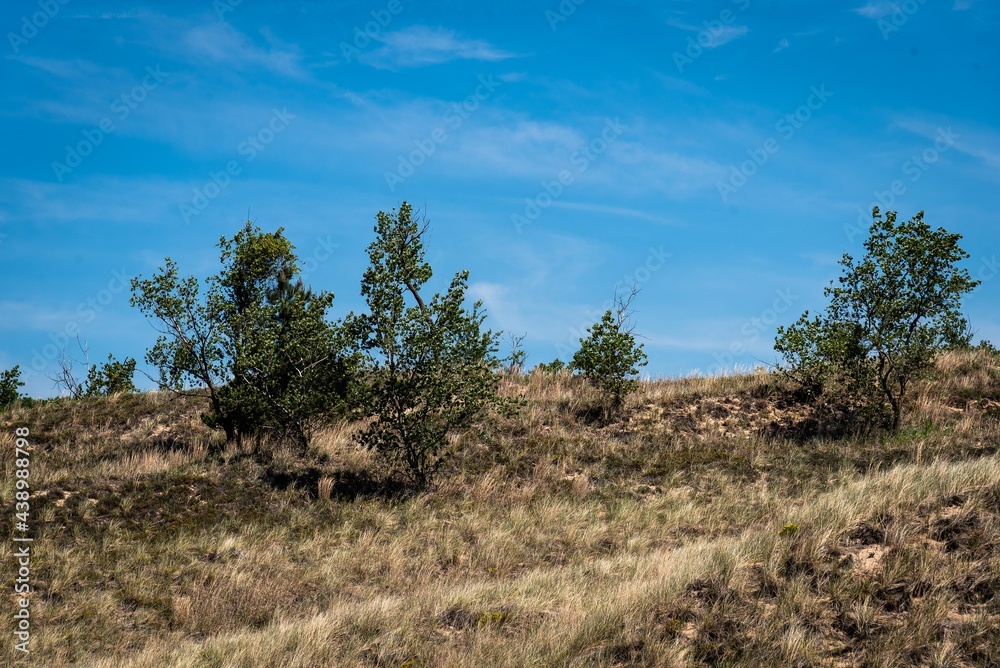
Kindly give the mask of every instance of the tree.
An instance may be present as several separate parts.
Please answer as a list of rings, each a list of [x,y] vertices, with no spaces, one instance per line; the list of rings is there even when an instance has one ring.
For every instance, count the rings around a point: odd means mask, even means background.
[[[456,273],[446,293],[425,299],[421,291],[433,272],[424,258],[423,237],[429,225],[414,220],[412,207],[404,201],[398,211],[377,213],[374,242],[367,248],[370,262],[362,281],[362,292],[370,312],[349,318],[366,362],[367,377],[364,416],[372,421],[359,436],[360,444],[374,450],[401,467],[412,482],[423,487],[439,466],[448,435],[471,424],[478,417],[505,404],[498,394],[498,380],[496,375],[498,336],[481,328],[485,319],[481,302],[475,302],[469,311],[464,307],[469,271]]]
[[[552,362],[546,363],[539,363],[534,370],[544,374],[556,375],[562,373],[568,366],[560,359],[556,358]]]
[[[91,396],[108,396],[116,394],[123,394],[134,393],[138,391],[133,381],[137,361],[133,358],[127,358],[119,363],[110,353],[107,361],[100,366],[93,366],[89,368],[86,384],[86,395]]]
[[[603,396],[603,411],[605,420],[621,409],[627,396],[636,389],[639,369],[647,364],[648,360],[642,345],[635,342],[630,306],[638,291],[633,287],[626,297],[616,295],[614,309],[608,309],[599,321],[587,330],[589,337],[580,339],[581,348],[574,354],[571,365],[600,390]]]
[[[970,336],[967,322],[961,313],[961,297],[979,285],[959,263],[970,256],[957,245],[962,236],[928,226],[921,211],[909,221],[897,224],[896,212],[889,212],[883,217],[875,206],[864,258],[857,262],[846,253],[841,260],[842,276],[824,290],[829,302],[824,313],[810,319],[808,311],[793,326],[779,328],[775,348],[783,357],[786,371],[813,393],[828,393],[851,407],[866,428],[884,424],[897,431],[907,393],[912,383],[932,366],[935,354],[944,348],[968,345]]]
[[[15,365],[12,369],[5,370],[0,373],[0,409],[4,409],[22,398],[19,388],[25,385],[21,379],[21,375],[19,365]]]
[[[83,397],[106,396],[121,393],[133,393],[138,391],[133,382],[136,365],[135,359],[129,358],[119,362],[109,353],[108,361],[100,365],[90,365],[88,347],[77,338],[77,342],[83,357],[82,362],[78,362],[64,348],[60,351],[58,361],[60,370],[57,375],[48,377],[54,382],[55,387],[67,393],[71,398],[78,399]],[[85,370],[85,377],[83,381],[77,379],[75,367],[78,363],[82,363]]]
[[[197,277],[180,277],[176,264],[169,258],[151,279],[132,279],[132,304],[156,321],[160,337],[145,359],[158,370],[158,386],[176,393],[207,398],[210,410],[202,417],[208,425],[223,429],[229,442],[264,433],[292,434],[303,449],[308,445],[311,430],[343,409],[351,362],[344,354],[338,327],[325,319],[334,296],[330,293],[314,293],[302,285],[293,245],[283,236],[283,228],[267,234],[249,222],[231,239],[220,238],[221,273],[207,278],[203,297]]]
[[[501,365],[500,370],[509,375],[521,375],[524,371],[525,365],[527,358],[527,352],[523,349],[523,344],[526,334],[516,335],[512,333],[507,333],[503,337],[510,346],[510,352],[507,356],[500,360]]]

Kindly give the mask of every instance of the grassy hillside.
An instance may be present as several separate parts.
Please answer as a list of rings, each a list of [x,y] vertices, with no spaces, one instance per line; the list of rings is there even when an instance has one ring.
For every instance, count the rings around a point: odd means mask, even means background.
[[[455,456],[429,492],[403,494],[352,441],[350,425],[320,434],[314,457],[300,461],[286,447],[228,448],[198,420],[199,405],[158,394],[54,402],[0,414],[4,535],[12,535],[14,426],[31,428],[34,534],[31,666],[321,666],[688,666],[693,665],[1000,666],[1000,360],[977,352],[942,356],[934,378],[915,391],[903,430],[897,436],[863,439],[818,435],[809,410],[778,379],[768,374],[646,383],[630,401],[628,419],[607,426],[587,422],[590,391],[570,377],[533,375],[505,381],[504,392],[526,398],[522,412],[463,435],[453,443]],[[13,577],[12,543],[0,547],[7,581]],[[12,640],[0,649],[0,664],[13,665]]]

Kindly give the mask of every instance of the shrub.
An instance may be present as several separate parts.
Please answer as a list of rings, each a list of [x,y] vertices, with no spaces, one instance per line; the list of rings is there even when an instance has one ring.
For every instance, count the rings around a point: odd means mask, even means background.
[[[634,288],[627,300],[616,300],[616,311],[607,310],[601,319],[587,330],[589,337],[580,340],[581,346],[572,359],[572,367],[602,391],[603,400],[602,408],[606,419],[621,410],[626,396],[636,389],[638,370],[649,362],[641,344],[637,345],[628,321],[631,314],[628,309],[630,303],[636,292]]]
[[[207,398],[211,409],[202,417],[208,425],[224,430],[228,441],[270,432],[293,436],[304,451],[315,428],[343,410],[351,377],[352,359],[344,353],[342,330],[325,319],[334,296],[329,292],[314,293],[302,284],[293,245],[283,236],[283,228],[266,234],[249,222],[232,238],[219,240],[221,271],[206,280],[204,296],[196,276],[180,277],[176,264],[169,258],[151,279],[134,278],[132,304],[159,323],[160,338],[147,353],[146,362],[157,368],[160,388]]]
[[[567,365],[558,358],[548,363],[539,363],[535,368],[535,370],[541,373],[554,375],[558,374],[567,369]]]
[[[481,328],[485,318],[480,301],[473,304],[471,311],[464,308],[469,272],[456,273],[445,295],[436,294],[427,301],[420,291],[433,272],[424,259],[423,236],[428,226],[413,220],[411,206],[404,201],[398,211],[377,213],[376,240],[367,248],[371,264],[363,276],[362,289],[370,313],[350,316],[350,323],[366,362],[365,400],[361,411],[371,424],[358,435],[360,443],[402,467],[409,480],[423,487],[439,466],[447,435],[466,426],[485,412],[506,405],[498,394],[497,365],[498,336]]]
[[[134,393],[138,391],[133,381],[137,361],[133,358],[127,358],[119,363],[110,353],[107,361],[100,366],[95,365],[89,368],[84,393],[89,396],[107,396],[122,393]]]
[[[100,365],[90,365],[88,346],[77,338],[77,342],[83,357],[82,361],[77,360],[67,353],[65,348],[61,350],[58,358],[59,374],[49,377],[54,383],[54,387],[76,399],[84,397],[107,396],[118,393],[133,393],[138,391],[132,380],[135,372],[136,362],[132,357],[119,362],[109,353],[107,362]],[[77,378],[76,366],[81,363],[84,367],[86,376],[82,381]]]
[[[21,376],[19,365],[16,365],[11,369],[0,372],[0,409],[6,408],[17,401],[22,398],[18,388],[25,386]]]
[[[886,426],[898,430],[904,401],[911,383],[930,369],[935,354],[944,348],[968,346],[970,336],[967,323],[961,314],[961,296],[979,285],[957,264],[970,256],[957,245],[962,236],[924,223],[922,211],[907,222],[896,224],[896,212],[888,212],[884,218],[875,206],[864,258],[859,263],[846,253],[840,262],[844,269],[839,281],[824,290],[830,301],[823,314],[810,318],[808,311],[793,325],[779,328],[775,348],[784,358],[784,370],[813,395],[823,394],[850,408],[864,429]]]

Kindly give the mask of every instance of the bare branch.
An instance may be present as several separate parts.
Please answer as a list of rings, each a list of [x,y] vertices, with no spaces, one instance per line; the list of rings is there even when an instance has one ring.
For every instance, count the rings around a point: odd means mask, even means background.
[[[625,293],[621,293],[616,289],[613,308],[617,326],[619,330],[629,334],[633,334],[635,329],[635,323],[630,320],[635,312],[630,306],[640,291],[634,282]]]

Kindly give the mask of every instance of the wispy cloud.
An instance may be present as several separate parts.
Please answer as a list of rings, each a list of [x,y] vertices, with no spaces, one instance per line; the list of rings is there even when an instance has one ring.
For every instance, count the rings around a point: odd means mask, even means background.
[[[221,63],[241,69],[251,66],[263,67],[276,73],[296,77],[303,75],[298,52],[292,47],[283,44],[269,32],[262,30],[262,35],[268,43],[268,48],[264,48],[253,43],[250,38],[227,23],[219,22],[195,27],[189,30],[183,38],[183,43],[193,57],[206,59],[214,64]]]
[[[501,61],[515,56],[513,54],[502,50],[483,40],[462,38],[453,31],[439,27],[435,28],[418,25],[384,35],[381,39],[383,46],[372,52],[361,57],[361,61],[379,69],[404,69],[439,64],[455,60]]]
[[[899,7],[896,3],[885,0],[880,0],[876,2],[869,1],[866,5],[857,8],[852,11],[868,18],[877,19],[899,12]]]
[[[987,169],[984,174],[995,180],[1000,169],[1000,133],[991,128],[968,122],[953,125],[950,119],[943,117],[933,118],[929,116],[919,117],[901,116],[894,119],[894,123],[902,129],[933,142],[946,135],[954,141],[953,148],[959,152],[982,161]]]
[[[719,47],[747,34],[749,30],[748,26],[734,25],[721,25],[710,28],[700,25],[692,25],[678,19],[671,19],[666,22],[673,27],[692,32],[704,33],[704,41],[699,34],[698,43],[706,48],[713,49]]]
[[[712,39],[707,48],[716,48],[747,34],[749,30],[747,26],[726,26],[710,33]]]
[[[781,39],[775,48],[771,53],[777,53],[789,47],[790,44],[788,38],[783,38],[785,39]]]

